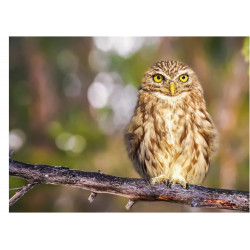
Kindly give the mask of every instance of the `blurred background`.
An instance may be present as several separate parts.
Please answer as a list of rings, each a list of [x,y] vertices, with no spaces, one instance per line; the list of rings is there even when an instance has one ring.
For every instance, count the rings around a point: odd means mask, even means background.
[[[208,109],[220,133],[220,149],[212,163],[206,179],[203,185],[215,188],[235,189],[249,191],[249,38],[239,37],[34,37],[9,37],[9,148],[16,150],[12,159],[29,163],[65,166],[74,169],[95,172],[99,170],[104,173],[117,176],[139,178],[128,158],[123,139],[123,132],[132,115],[136,102],[138,88],[144,71],[156,61],[170,59],[182,61],[194,69],[202,84]],[[106,194],[99,194],[91,205],[88,201],[90,192],[62,186],[40,185],[30,191],[14,205],[10,208],[10,212],[124,212],[128,199]],[[184,205],[161,202],[138,202],[130,212],[216,212],[224,210],[193,208]],[[27,181],[10,176],[10,188],[23,186]],[[10,197],[15,191],[10,191]]]

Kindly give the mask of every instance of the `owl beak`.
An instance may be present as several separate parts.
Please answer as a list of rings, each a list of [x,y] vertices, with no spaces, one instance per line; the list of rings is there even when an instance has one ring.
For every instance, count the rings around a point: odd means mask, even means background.
[[[174,95],[176,87],[174,83],[172,82],[171,81],[169,88],[170,86],[170,90],[172,97]]]

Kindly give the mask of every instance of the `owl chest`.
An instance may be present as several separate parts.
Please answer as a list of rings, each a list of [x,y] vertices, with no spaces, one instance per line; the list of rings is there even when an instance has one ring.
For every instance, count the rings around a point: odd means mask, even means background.
[[[165,112],[165,113],[162,119],[164,119],[165,123],[165,127],[166,135],[164,139],[165,140],[166,140],[168,144],[173,146],[175,145],[177,140],[179,136],[180,128],[180,120],[178,120],[177,115],[174,114],[169,112]],[[179,123],[179,127],[178,125]]]
[[[156,111],[154,115],[149,119],[145,122],[144,126],[145,130],[145,139],[149,142],[156,140],[158,146],[165,146],[170,153],[170,149],[173,152],[177,150],[178,152],[178,146],[180,146],[180,140],[183,134],[186,126],[187,127],[186,123],[188,122],[184,113],[182,110],[172,110],[166,109],[159,112]]]

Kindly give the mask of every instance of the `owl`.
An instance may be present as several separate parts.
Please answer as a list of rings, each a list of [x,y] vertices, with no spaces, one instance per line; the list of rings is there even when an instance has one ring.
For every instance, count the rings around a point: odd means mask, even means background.
[[[188,66],[180,62],[171,60],[158,62],[147,70],[142,79],[141,86],[139,90],[137,104],[133,116],[125,131],[125,141],[129,157],[132,161],[137,172],[146,180],[152,184],[160,182],[163,182],[170,187],[175,184],[180,184],[183,188],[188,188],[188,184],[201,184],[205,178],[210,165],[211,158],[217,150],[218,134],[214,124],[206,108],[202,87],[194,71]]]

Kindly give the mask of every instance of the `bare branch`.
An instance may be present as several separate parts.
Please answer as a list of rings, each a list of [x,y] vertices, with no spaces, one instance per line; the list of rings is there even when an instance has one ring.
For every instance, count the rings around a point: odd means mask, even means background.
[[[35,182],[46,184],[63,185],[88,190],[94,193],[107,193],[122,196],[130,199],[130,201],[125,208],[131,208],[135,201],[139,200],[150,201],[163,201],[179,203],[195,207],[206,207],[244,211],[249,211],[249,192],[232,190],[216,189],[195,185],[190,185],[188,190],[176,185],[171,188],[162,183],[158,183],[154,185],[150,185],[145,181],[141,179],[117,177],[101,173],[80,171],[69,169],[66,167],[59,167],[44,165],[36,165],[19,162],[11,160],[9,163],[10,165],[9,174],[13,176],[25,179],[32,183]]]
[[[97,195],[97,193],[93,192],[92,191],[88,199],[90,203],[92,203],[96,197]]]
[[[9,152],[9,160],[12,160],[12,156],[14,152],[14,150],[12,148]]]
[[[20,187],[16,188],[9,188],[9,191],[18,190],[20,190],[24,187]]]
[[[16,203],[23,195],[39,183],[29,183],[22,188],[21,189],[21,190],[17,192],[10,198],[9,203],[9,207],[10,207]]]
[[[130,210],[135,203],[135,201],[133,200],[129,200],[129,201],[126,206],[126,209],[129,210]]]

